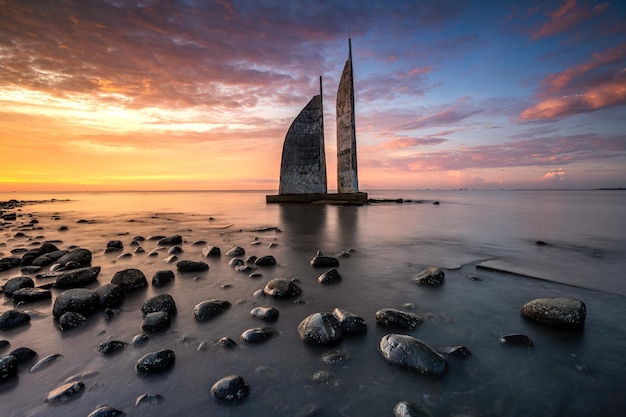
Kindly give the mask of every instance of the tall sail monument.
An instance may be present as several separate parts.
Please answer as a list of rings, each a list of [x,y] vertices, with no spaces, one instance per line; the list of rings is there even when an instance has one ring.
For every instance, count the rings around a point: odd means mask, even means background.
[[[336,110],[337,138],[337,186],[339,194],[346,193],[355,193],[359,191],[357,165],[356,139],[355,118],[354,93],[351,42],[349,38],[349,55],[344,67],[337,93]]]

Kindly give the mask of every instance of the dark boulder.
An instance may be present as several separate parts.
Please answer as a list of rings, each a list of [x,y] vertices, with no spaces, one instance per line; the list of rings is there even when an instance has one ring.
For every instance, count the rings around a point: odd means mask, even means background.
[[[206,257],[220,257],[221,255],[221,251],[219,247],[211,246],[207,247],[202,249],[202,255]]]
[[[311,266],[316,267],[335,267],[339,266],[339,262],[337,258],[328,256],[324,256],[321,252],[318,252],[315,257],[312,258],[310,262]]]
[[[260,328],[253,328],[245,330],[241,335],[242,340],[247,343],[257,343],[265,341],[277,334],[277,332],[275,329],[268,327],[264,327]]]
[[[257,266],[273,266],[277,263],[275,258],[271,255],[268,255],[257,258],[255,261],[254,259],[254,264]]]
[[[472,355],[471,351],[467,347],[463,346],[453,346],[451,347],[440,347],[437,351],[442,354],[452,357],[463,359],[468,357]]]
[[[376,322],[381,325],[391,328],[404,329],[413,329],[422,323],[423,319],[419,316],[413,313],[406,312],[390,308],[385,308],[376,312]]]
[[[340,341],[342,337],[342,331],[340,323],[332,313],[323,312],[321,313],[315,313],[308,316],[299,324],[297,328],[302,341],[306,343],[317,344],[332,344]]]
[[[586,306],[581,300],[568,298],[541,298],[530,301],[521,308],[522,315],[527,319],[550,326],[563,329],[583,329],[586,316]]]
[[[15,375],[16,375],[17,371],[17,367],[18,361],[16,357],[11,355],[6,355],[4,356],[0,356],[0,383],[10,378]]]
[[[99,299],[97,294],[93,291],[83,288],[76,288],[62,291],[55,299],[53,307],[53,316],[57,318],[61,317],[65,312],[71,311],[85,315],[87,315],[93,312],[99,308]]]
[[[179,245],[183,243],[183,240],[181,235],[171,235],[173,236],[165,237],[159,240],[157,244],[160,246],[166,246]]]
[[[184,252],[183,248],[179,246],[171,246],[167,252],[167,253],[171,255],[175,255],[180,254]]]
[[[129,344],[121,341],[110,340],[112,341],[107,341],[102,343],[97,346],[96,351],[102,354],[106,355],[118,352],[125,348]]]
[[[156,312],[148,313],[144,319],[141,327],[143,331],[152,332],[157,332],[165,329],[169,327],[171,323],[170,315],[166,312],[162,311],[158,311]]]
[[[125,415],[124,412],[109,406],[105,405],[100,405],[90,413],[87,417],[116,417]]]
[[[28,314],[20,311],[14,310],[9,310],[0,314],[0,330],[10,330],[18,327],[23,326],[29,323],[31,318]]]
[[[91,263],[92,257],[92,253],[89,249],[78,248],[73,250],[72,250],[58,259],[56,262],[58,264],[62,267],[66,267],[68,263],[72,262],[77,264],[81,267],[88,267]]]
[[[107,243],[107,245],[105,251],[105,253],[110,253],[122,251],[124,247],[123,243],[119,240],[112,240]]]
[[[257,307],[250,310],[250,315],[255,318],[266,321],[273,321],[277,319],[279,315],[279,311],[275,308],[271,307]]]
[[[341,282],[342,278],[338,271],[334,268],[328,270],[318,277],[318,282],[321,284],[331,284]]]
[[[446,372],[448,364],[446,359],[423,342],[417,339],[407,335],[395,334],[390,334],[382,337],[379,346],[379,350],[383,357],[389,364],[403,368],[407,368],[422,374],[431,375],[439,375]]]
[[[14,356],[17,360],[17,364],[20,365],[33,361],[38,355],[35,351],[27,347],[22,346],[15,349],[10,352],[9,351],[9,355]]]
[[[335,308],[332,313],[337,319],[339,323],[344,334],[350,334],[363,333],[367,331],[367,325],[364,319],[354,314],[339,308]]]
[[[147,394],[143,394],[137,397],[135,401],[135,408],[154,408],[160,406],[164,400],[164,397],[159,394],[149,393]]]
[[[244,265],[244,261],[240,258],[233,258],[229,261],[228,265],[234,268],[235,268],[239,266]]]
[[[87,319],[84,315],[72,311],[68,311],[61,315],[58,320],[60,330],[65,331],[81,326],[86,324]]]
[[[250,394],[250,385],[240,376],[232,375],[223,378],[214,383],[211,389],[211,394],[213,398],[219,401],[230,403],[235,403],[244,399]]]
[[[162,287],[173,281],[175,279],[175,275],[173,271],[169,270],[161,270],[156,272],[155,272],[152,278],[152,285],[155,287]]]
[[[522,334],[508,334],[510,335],[505,335],[500,338],[500,343],[504,345],[510,346],[514,346],[530,348],[534,346],[534,344],[531,339],[527,336]]]
[[[432,417],[429,413],[421,407],[409,401],[401,401],[394,406],[393,413],[393,417]]]
[[[3,291],[6,296],[11,297],[15,291],[24,288],[34,288],[34,283],[33,279],[27,276],[20,276],[11,278],[4,284]]]
[[[232,339],[228,337],[223,337],[218,340],[216,344],[226,349],[230,349],[236,347],[237,343]]]
[[[200,261],[182,260],[176,264],[178,271],[183,272],[201,272],[209,270],[209,265],[204,262]]]
[[[419,273],[414,277],[413,281],[420,285],[427,286],[441,286],[444,282],[445,273],[440,268],[435,266],[432,266],[425,269]]]
[[[199,303],[195,306],[193,310],[193,314],[196,320],[201,321],[207,321],[219,315],[229,309],[232,304],[226,300],[212,299],[210,300],[206,300]]]
[[[163,372],[171,368],[175,362],[175,353],[171,350],[162,350],[160,351],[151,352],[142,356],[136,363],[135,368],[137,373],[142,374],[150,374]]]
[[[169,315],[173,315],[177,314],[177,308],[174,300],[172,296],[168,294],[161,294],[151,298],[144,303],[141,308],[142,312],[146,315],[150,313],[162,311],[168,313]]]
[[[44,401],[46,403],[49,405],[56,405],[61,404],[78,397],[83,393],[85,386],[83,382],[79,381],[75,381],[64,384],[49,392],[46,397]]]
[[[226,252],[225,256],[230,257],[237,257],[244,256],[245,254],[245,249],[241,247],[237,246],[230,249],[230,250]]]
[[[96,289],[95,292],[99,299],[100,306],[103,308],[111,308],[120,306],[123,302],[125,298],[125,294],[122,288],[115,284],[110,283],[102,286]]]
[[[276,278],[269,281],[264,288],[263,291],[264,294],[277,298],[286,298],[295,297],[301,294],[301,289],[296,285],[294,281],[282,278]]]
[[[92,267],[85,267],[63,272],[58,276],[53,286],[58,289],[65,289],[83,287],[95,282],[101,270],[101,266],[96,266]]]
[[[124,270],[116,272],[112,278],[110,283],[120,286],[125,293],[133,292],[139,290],[146,288],[148,284],[147,280],[144,274],[140,269],[129,268]]]

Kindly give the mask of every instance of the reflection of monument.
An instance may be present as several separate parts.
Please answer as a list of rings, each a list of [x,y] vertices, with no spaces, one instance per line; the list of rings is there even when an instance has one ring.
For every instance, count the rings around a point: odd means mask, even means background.
[[[367,193],[359,192],[357,169],[353,77],[352,66],[351,42],[349,39],[349,56],[344,68],[337,93],[337,194],[327,193],[327,186],[323,123],[322,83],[320,78],[320,94],[313,97],[291,124],[284,141],[281,165],[279,194],[266,196],[267,203],[290,202],[323,202],[347,204],[364,204],[367,200]]]

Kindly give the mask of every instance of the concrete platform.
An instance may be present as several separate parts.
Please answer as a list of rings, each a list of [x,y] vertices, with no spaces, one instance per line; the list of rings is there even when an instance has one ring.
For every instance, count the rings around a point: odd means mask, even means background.
[[[305,203],[349,205],[362,205],[368,202],[368,194],[364,192],[359,192],[355,193],[333,193],[305,194],[292,194],[266,195],[266,203]]]

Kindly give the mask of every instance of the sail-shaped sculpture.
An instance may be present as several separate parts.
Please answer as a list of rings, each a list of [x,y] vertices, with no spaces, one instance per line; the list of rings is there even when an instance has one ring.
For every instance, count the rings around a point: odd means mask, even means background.
[[[284,141],[280,174],[279,194],[319,194],[327,192],[327,179],[324,140],[322,91],[322,80],[320,76],[320,94],[313,97],[294,120],[289,128]]]
[[[349,39],[349,57],[345,64],[337,92],[336,111],[337,133],[337,183],[338,193],[355,193],[359,191],[357,165],[356,140],[353,75],[352,64],[351,39]]]

